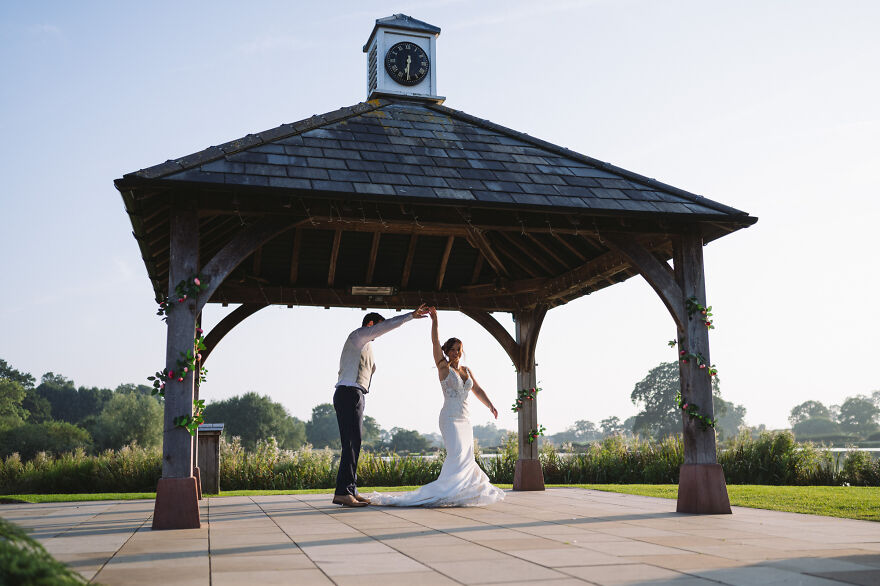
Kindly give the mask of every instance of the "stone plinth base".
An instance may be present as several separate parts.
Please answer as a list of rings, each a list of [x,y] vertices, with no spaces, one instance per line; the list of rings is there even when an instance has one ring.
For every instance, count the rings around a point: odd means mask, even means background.
[[[513,490],[520,491],[541,491],[545,490],[543,474],[539,459],[518,459],[516,463],[513,484]]]
[[[680,467],[680,475],[677,506],[677,512],[699,514],[730,514],[731,510],[723,470],[719,464],[685,464]]]
[[[185,478],[162,478],[158,481],[156,501],[154,509],[152,529],[156,530],[173,529],[187,529],[200,528],[198,493],[195,476]]]
[[[200,473],[200,469],[196,466],[193,470],[193,475],[196,481],[198,500],[202,500],[202,489]]]

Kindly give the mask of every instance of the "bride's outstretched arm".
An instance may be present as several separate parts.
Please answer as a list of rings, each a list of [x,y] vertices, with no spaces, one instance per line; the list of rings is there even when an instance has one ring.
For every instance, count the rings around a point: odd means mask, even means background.
[[[468,368],[469,375],[473,381],[473,393],[481,403],[488,407],[493,416],[497,419],[498,415],[497,409],[494,406],[488,396],[473,376],[472,369]]]
[[[434,362],[438,369],[438,376],[441,381],[445,380],[449,373],[448,363],[443,354],[439,340],[438,325],[438,316],[435,308],[431,307],[428,312],[432,321],[431,332],[432,347]]]

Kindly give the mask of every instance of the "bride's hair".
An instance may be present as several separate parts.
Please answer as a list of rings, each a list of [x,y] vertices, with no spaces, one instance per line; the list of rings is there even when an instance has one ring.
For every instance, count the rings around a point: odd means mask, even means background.
[[[441,350],[448,359],[448,353],[451,348],[457,343],[461,344],[461,342],[458,338],[452,337],[447,340],[441,347]]]

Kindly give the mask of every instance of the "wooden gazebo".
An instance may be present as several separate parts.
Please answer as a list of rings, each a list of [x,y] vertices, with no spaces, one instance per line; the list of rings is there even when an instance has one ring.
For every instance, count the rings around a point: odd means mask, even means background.
[[[517,368],[516,391],[536,386],[534,354],[540,328],[547,310],[640,273],[658,293],[676,324],[680,351],[709,359],[708,333],[703,321],[688,315],[689,299],[705,305],[702,245],[758,221],[746,213],[430,101],[395,98],[373,100],[268,130],[127,175],[117,181],[157,299],[174,294],[175,284],[198,275],[209,286],[198,295],[189,297],[168,315],[167,367],[173,368],[180,353],[191,349],[202,310],[207,303],[242,304],[207,335],[203,359],[238,322],[272,304],[336,307],[414,308],[421,303],[465,313],[487,329],[503,347]],[[157,491],[154,528],[196,527],[199,523],[192,437],[173,422],[177,416],[191,414],[198,383],[190,376],[167,381],[162,476]],[[683,417],[685,463],[681,472],[678,511],[705,513],[730,512],[723,473],[716,462],[714,431]],[[527,442],[528,432],[537,427],[537,403],[529,400],[519,414],[519,451],[514,490],[544,489],[536,444]],[[712,417],[710,375],[692,360],[681,365],[682,396]],[[517,325],[514,339],[491,314],[510,311]]]

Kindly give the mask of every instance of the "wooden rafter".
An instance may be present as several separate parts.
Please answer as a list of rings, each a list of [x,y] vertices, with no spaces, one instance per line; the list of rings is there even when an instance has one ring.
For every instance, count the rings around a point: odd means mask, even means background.
[[[381,233],[379,232],[374,232],[372,242],[366,275],[365,282],[368,285],[372,285],[374,273],[378,252],[379,244]]]
[[[418,236],[417,234],[412,234],[410,238],[408,250],[401,278],[401,288],[404,289],[407,287],[411,272]]]
[[[482,231],[471,226],[468,226],[467,235],[468,242],[477,249],[498,275],[509,278],[510,276],[504,264],[498,257],[485,235]]]
[[[332,288],[334,283],[341,240],[342,232],[341,228],[337,228],[334,234],[334,236],[328,272],[327,286]]]
[[[252,267],[253,275],[259,277],[262,267],[262,253],[263,247],[261,246],[254,252],[253,257],[253,263]]]
[[[563,269],[568,269],[568,264],[552,250],[532,234],[526,232],[526,237],[537,247],[550,257]]]
[[[586,257],[559,234],[553,233],[554,238],[564,246],[568,250],[583,262],[586,262]]]
[[[535,251],[531,249],[522,242],[521,238],[512,233],[502,232],[498,232],[504,239],[515,247],[527,257],[533,261],[538,268],[548,274],[553,274],[553,272],[547,268],[547,261],[538,257],[534,252]]]
[[[302,228],[298,228],[294,230],[293,238],[292,253],[289,274],[289,284],[293,285],[296,284],[298,277],[299,259],[301,247],[302,235]]]
[[[471,278],[471,284],[475,284],[479,279],[480,274],[482,267],[484,263],[484,258],[482,254],[477,254]]]
[[[489,313],[485,311],[478,311],[466,309],[462,309],[461,312],[480,324],[486,331],[496,339],[505,351],[511,360],[518,368],[521,356],[521,352],[518,344],[505,328]]]
[[[600,283],[629,268],[629,259],[622,252],[613,251],[604,254],[562,275],[548,280],[542,288],[542,297],[551,300],[571,295],[595,284]]]
[[[445,246],[437,276],[435,290],[441,290],[445,276],[448,263],[455,237],[456,236],[449,236]]]
[[[494,249],[498,251],[529,276],[532,277],[539,277],[542,271],[541,271],[540,267],[536,269],[535,267],[524,261],[523,256],[496,241],[494,244]]]

